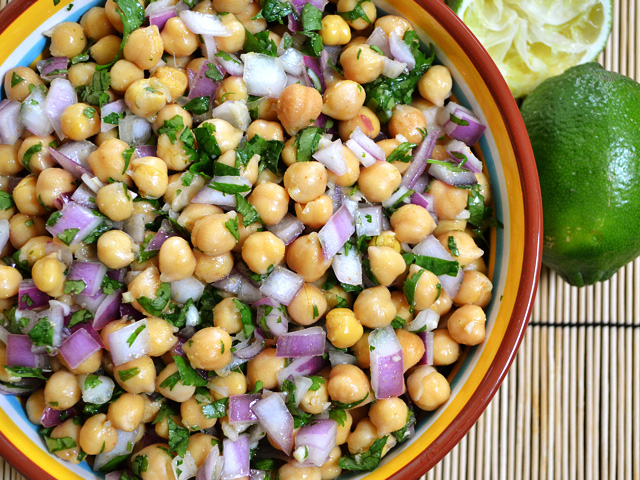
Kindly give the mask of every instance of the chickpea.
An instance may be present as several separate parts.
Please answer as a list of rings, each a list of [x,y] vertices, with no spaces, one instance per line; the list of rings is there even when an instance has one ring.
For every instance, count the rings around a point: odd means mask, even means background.
[[[148,70],[155,66],[161,60],[164,49],[163,40],[157,26],[153,25],[148,27],[139,28],[133,31],[129,36],[123,50],[123,54],[125,59],[134,63],[142,70]]]
[[[213,309],[213,320],[214,326],[221,328],[228,332],[230,334],[234,334],[240,332],[244,326],[242,325],[240,311],[236,302],[238,300],[232,297],[228,297],[219,302]]]
[[[480,307],[486,307],[489,303],[491,299],[492,283],[486,275],[477,271],[466,271],[459,291],[452,301],[457,305],[467,304],[476,305]]]
[[[46,169],[56,165],[49,153],[48,146],[52,144],[55,140],[53,136],[39,137],[34,135],[26,138],[21,144],[17,144],[18,150],[18,158],[27,171],[31,173],[38,174]]]
[[[85,140],[90,137],[99,133],[100,129],[101,121],[99,112],[93,107],[85,103],[77,103],[66,108],[61,117],[61,126],[63,134],[75,141]]]
[[[64,370],[60,370],[53,373],[45,385],[44,392],[44,398],[47,406],[55,410],[65,410],[70,408],[76,404],[81,398],[81,391],[77,381],[77,377],[74,374]]]
[[[218,12],[229,12],[235,14],[241,14],[250,3],[249,0],[212,0],[211,4],[214,10]]]
[[[40,201],[46,206],[52,209],[55,209],[55,200],[59,198],[62,194],[74,192],[75,188],[75,179],[70,173],[60,168],[47,168],[39,174],[36,184],[36,194]]]
[[[286,359],[282,357],[276,357],[276,348],[266,348],[247,363],[247,377],[248,385],[252,390],[258,381],[263,381],[263,389],[273,389],[278,387],[277,373],[285,367],[286,363]]]
[[[209,123],[215,126],[215,130],[213,136],[215,137],[222,154],[230,150],[234,150],[238,147],[243,136],[242,130],[236,128],[226,121],[222,119],[212,119],[210,120],[205,120],[202,124]]]
[[[340,60],[344,72],[345,78],[361,84],[369,83],[377,79],[382,73],[384,64],[383,59],[384,57],[370,47],[369,45],[364,44],[362,45],[355,45],[348,47],[341,53]]]
[[[177,344],[178,339],[174,334],[177,329],[170,324],[164,319],[156,317],[149,317],[147,320],[152,349],[148,352],[149,356],[154,357],[162,356],[173,348]]]
[[[20,377],[18,377],[6,370],[5,366],[7,362],[6,351],[6,345],[0,340],[0,381],[7,382],[7,383],[16,382],[20,381]]]
[[[41,425],[41,421],[43,413],[45,408],[44,393],[44,389],[41,388],[32,393],[28,398],[25,405],[27,416],[30,422],[36,425]],[[0,349],[4,348],[4,345],[0,345]],[[6,356],[3,362],[3,364],[6,360]]]
[[[22,102],[30,95],[32,87],[30,86],[38,87],[44,84],[44,83],[37,73],[32,69],[28,67],[21,67],[19,66],[7,71],[4,78],[4,87],[7,99]]]
[[[144,118],[150,119],[156,115],[165,105],[171,101],[171,93],[169,87],[156,78],[152,77],[151,78],[138,80],[132,83],[127,89],[125,93],[124,99],[127,106],[134,114]]]
[[[103,414],[96,414],[86,420],[80,431],[78,440],[82,451],[90,455],[109,452],[115,448],[118,438],[118,433],[115,427],[107,423],[107,415]]]
[[[196,266],[196,259],[188,242],[180,236],[175,236],[166,240],[162,245],[159,252],[159,267],[161,274],[161,281],[166,282],[171,282],[184,279],[189,277],[194,273]]]
[[[369,450],[370,446],[378,439],[377,429],[367,417],[358,422],[354,431],[350,433],[347,439],[347,443],[348,449],[351,454],[364,453]]]
[[[395,332],[403,351],[403,368],[405,372],[418,363],[423,357],[425,353],[425,345],[421,338],[415,334],[403,329],[397,329]]]
[[[248,141],[252,139],[254,135],[258,135],[262,138],[269,141],[274,140],[284,141],[284,133],[282,127],[278,122],[274,122],[261,119],[257,119],[250,124],[247,130]]]
[[[152,422],[155,418],[160,409],[164,402],[159,398],[152,400],[148,395],[143,393],[139,395],[143,398],[144,405],[143,416],[140,423],[147,423]]]
[[[250,204],[255,208],[263,221],[267,225],[274,225],[280,222],[285,216],[288,211],[289,195],[286,189],[281,186],[271,182],[266,182],[255,186],[252,192],[247,199]]]
[[[0,265],[0,299],[8,299],[18,294],[20,284],[23,279],[19,271],[13,267],[4,265]]]
[[[79,464],[84,456],[80,457],[81,451],[80,446],[78,445],[81,426],[75,423],[73,417],[56,426],[52,431],[50,435],[51,439],[69,438],[74,442],[72,447],[54,452],[55,455],[64,460],[67,460],[75,464]]]
[[[303,466],[293,465],[290,463],[286,463],[280,467],[278,471],[278,480],[321,480],[321,473],[319,467],[309,466]]]
[[[380,122],[376,114],[372,110],[367,107],[362,107],[357,115],[349,120],[338,122],[338,130],[340,138],[345,142],[348,140],[351,134],[356,128],[360,128],[365,135],[372,139],[376,138],[380,133],[381,129]]]
[[[19,249],[30,239],[34,237],[44,235],[48,233],[45,228],[45,222],[42,217],[23,215],[25,214],[19,213],[12,216],[9,220],[10,228],[9,227],[10,239],[10,243],[14,248]]]
[[[328,180],[339,186],[352,186],[358,179],[361,172],[359,159],[345,146],[343,146],[343,152],[347,168],[347,172],[345,174],[338,176],[334,173],[328,170]]]
[[[315,121],[322,111],[322,96],[315,88],[303,86],[299,84],[292,84],[285,88],[278,100],[277,115],[283,127],[290,135],[294,135]]]
[[[104,183],[108,183],[109,178],[125,183],[130,188],[133,184],[132,179],[125,170],[125,160],[123,154],[129,147],[127,143],[121,140],[113,138],[105,141],[93,152],[89,155],[88,160],[89,165],[94,174]]]
[[[51,38],[51,43],[49,48],[52,56],[57,57],[73,57],[82,53],[86,47],[87,41],[82,26],[74,22],[64,22],[55,26]]]
[[[189,85],[187,76],[185,72],[179,69],[168,66],[163,66],[154,70],[151,76],[157,79],[169,88],[171,98],[175,99],[184,95]]]
[[[178,402],[185,402],[194,395],[196,387],[193,385],[185,385],[180,379],[177,383],[169,382],[171,384],[162,386],[169,377],[178,372],[178,368],[175,362],[171,362],[161,371],[156,380],[156,391],[171,400]]]
[[[361,405],[368,403],[371,399],[371,390],[369,381],[366,375],[361,369],[354,365],[346,364],[343,364],[334,366],[330,374],[328,384],[328,393],[332,400],[347,404],[362,401]]]
[[[103,65],[113,62],[120,48],[121,40],[117,35],[107,35],[99,40],[89,48],[89,52],[91,56],[98,64]]]
[[[434,197],[435,208],[438,219],[454,219],[466,208],[468,199],[468,193],[466,189],[456,188],[438,180],[433,180],[430,185],[428,192]]]
[[[388,199],[397,189],[401,185],[402,178],[397,169],[391,163],[378,161],[371,166],[361,169],[358,181],[358,187],[368,200],[373,203],[381,203]]]
[[[229,76],[223,79],[217,92],[215,98],[215,104],[219,105],[227,101],[238,101],[247,100],[248,97],[248,93],[246,85],[242,77],[236,76]]]
[[[356,356],[357,362],[357,366],[363,369],[370,367],[370,351],[368,342],[369,332],[365,332],[359,340],[351,347],[352,353]]]
[[[342,451],[337,444],[331,451],[328,460],[320,467],[321,475],[321,480],[332,480],[338,477],[342,473],[342,469],[339,465],[339,461],[342,455]]]
[[[133,201],[126,184],[119,182],[115,182],[104,186],[99,189],[96,196],[96,205],[102,213],[114,221],[120,221],[125,220],[133,214]]]
[[[201,368],[207,370],[216,370],[225,366],[231,360],[231,349],[232,343],[231,338],[227,332],[221,328],[217,327],[207,327],[197,332],[183,345],[183,349],[194,368]]]
[[[433,333],[433,365],[440,366],[450,365],[454,363],[458,360],[460,353],[460,345],[452,338],[447,329],[436,329]]]
[[[326,320],[327,339],[337,348],[347,348],[353,346],[362,336],[364,331],[362,325],[352,310],[345,308],[336,308],[328,312]]]
[[[98,238],[97,247],[97,251],[98,259],[109,268],[116,269],[123,268],[131,264],[135,258],[133,251],[133,243],[130,236],[119,230],[111,230],[104,233]]]
[[[145,355],[138,358],[113,367],[113,375],[117,383],[127,392],[134,394],[146,393],[149,394],[155,391],[156,370],[152,359]]]
[[[485,330],[486,316],[484,310],[480,307],[476,305],[463,305],[452,313],[447,324],[449,333],[454,340],[463,345],[476,345],[485,340]]]
[[[226,277],[231,271],[234,265],[234,260],[231,252],[224,253],[219,255],[208,255],[195,250],[196,264],[195,275],[198,279],[206,283],[213,283]]]
[[[448,220],[444,220],[440,219],[435,229],[432,233],[436,237],[445,233],[452,230],[456,230],[465,231],[467,224],[467,219]]]
[[[60,354],[58,358],[63,366],[69,369],[69,371],[75,375],[93,374],[95,372],[102,366],[103,352],[102,350],[98,350],[83,362],[75,368],[71,369],[63,358]]]
[[[112,81],[111,86],[112,89],[121,94],[125,93],[130,86],[137,81],[144,79],[144,70],[139,67],[134,63],[124,59],[120,59],[111,68],[110,73]]]
[[[451,310],[453,303],[451,298],[443,288],[438,298],[429,308],[437,313],[441,316],[445,315]]]
[[[227,397],[231,395],[236,395],[245,394],[247,391],[247,379],[244,374],[240,372],[233,371],[224,377],[218,376],[209,381],[209,389],[215,400]]]
[[[301,289],[296,295],[287,308],[287,312],[296,323],[307,326],[313,324],[323,317],[327,309],[327,301],[322,291],[314,285],[306,282]]]
[[[340,80],[329,85],[326,89],[323,95],[323,103],[322,113],[338,120],[349,120],[355,117],[359,112],[363,106],[366,99],[366,94],[361,85],[354,81],[350,80]]]
[[[261,10],[259,2],[253,1],[247,5],[243,11],[235,13],[237,18],[244,26],[248,31],[254,35],[262,31],[266,30],[267,24],[266,20],[264,18],[254,19]]]
[[[403,37],[407,30],[413,30],[411,24],[404,18],[399,16],[391,15],[386,15],[379,18],[375,23],[375,27],[380,27],[388,36],[393,32],[401,37]]]
[[[402,206],[392,214],[390,220],[391,224],[394,229],[398,241],[411,244],[416,244],[422,241],[433,232],[436,226],[433,218],[429,212],[422,206],[411,204],[407,204]]]
[[[194,396],[185,401],[181,404],[180,409],[182,420],[182,424],[190,430],[198,430],[212,428],[217,422],[217,418],[208,418],[204,416],[200,403]]]
[[[24,167],[19,158],[19,153],[21,146],[21,142],[19,141],[12,145],[0,144],[0,175],[14,175],[22,171]]]
[[[350,432],[353,421],[353,416],[351,415],[351,411],[345,411],[346,417],[343,426],[338,422],[337,426],[336,445],[342,445],[347,442],[347,438]]]
[[[412,401],[420,408],[427,411],[433,411],[443,404],[449,399],[450,393],[450,387],[446,378],[432,367],[426,365],[417,367],[407,378],[407,390]]]
[[[442,289],[438,277],[434,275],[431,271],[423,269],[415,264],[410,266],[409,271],[408,278],[411,278],[415,275],[420,275],[415,287],[414,298],[415,309],[418,311],[424,310],[432,306],[441,293]]]
[[[92,40],[98,40],[108,35],[115,34],[116,31],[108,20],[104,7],[93,7],[82,16],[80,23],[87,37]]]
[[[339,15],[327,15],[322,18],[322,26],[320,33],[324,45],[346,45],[351,39],[351,31],[347,22]]]
[[[457,255],[452,255],[463,267],[482,257],[484,251],[477,246],[472,236],[465,232],[457,231],[448,231],[436,237],[449,253],[451,253],[450,244],[456,244]],[[454,240],[449,240],[451,236]]]
[[[65,273],[67,266],[57,259],[56,252],[42,258],[34,263],[32,271],[32,277],[37,288],[43,292],[55,297],[62,295],[64,292],[64,284]]]
[[[444,100],[450,96],[452,87],[452,79],[450,71],[447,67],[440,65],[433,65],[424,73],[418,82],[418,90],[421,96],[441,108],[444,104]]]
[[[377,12],[376,7],[372,1],[367,0],[359,3],[358,0],[339,0],[337,4],[337,9],[338,13],[350,12],[358,6],[360,6],[365,14],[366,18],[357,18],[353,20],[348,20],[348,24],[355,30],[363,30],[367,28],[375,22],[377,17]]]
[[[393,110],[392,116],[389,122],[389,131],[392,136],[402,135],[410,142],[418,144],[423,140],[423,133],[427,127],[427,121],[422,111],[409,105],[397,104]]]
[[[160,158],[151,156],[141,157],[131,160],[130,167],[132,172],[131,177],[138,188],[140,195],[147,198],[159,198],[166,192],[168,185],[168,172],[167,165]]]
[[[207,254],[218,255],[225,253],[230,252],[236,244],[237,240],[233,234],[229,231],[225,224],[236,219],[235,212],[230,212],[226,214],[212,214],[197,220],[191,233],[191,239],[194,247]]]
[[[396,315],[396,307],[392,301],[389,290],[383,286],[364,289],[358,296],[355,301],[353,310],[356,316],[365,327],[372,328],[380,328],[389,325]]]
[[[413,318],[413,315],[410,310],[410,307],[402,291],[397,290],[392,292],[391,293],[391,298],[397,310],[396,315],[401,318],[406,322],[410,322]]]
[[[168,445],[164,444],[153,444],[143,448],[133,455],[131,459],[132,464],[135,464],[136,460],[139,456],[145,456],[147,460],[147,468],[144,472],[140,472],[140,476],[142,480],[175,480],[172,464],[173,457],[169,452]]]
[[[86,86],[90,84],[94,74],[95,74],[97,68],[97,64],[93,62],[87,62],[74,65],[72,65],[69,69],[67,76],[68,79],[75,88],[82,86]]]
[[[198,220],[208,215],[223,213],[220,208],[213,205],[197,204],[190,204],[183,210],[177,220],[178,223],[190,232],[192,231],[195,224]]]
[[[288,246],[286,257],[288,267],[303,277],[306,282],[314,282],[324,275],[332,263],[324,259],[322,249],[317,232],[312,233],[298,237],[295,241]]]
[[[197,466],[200,467],[205,461],[212,448],[218,448],[217,445],[219,442],[216,438],[211,435],[204,433],[197,433],[190,436],[188,443],[187,450],[193,458]]]
[[[322,163],[315,161],[310,161],[306,162],[297,162],[287,168],[284,175],[284,184],[290,197],[296,202],[305,203],[315,200],[325,192],[327,183],[327,171]]]
[[[377,429],[377,436],[383,436],[389,434],[404,427],[407,422],[409,414],[409,410],[405,402],[400,398],[394,398],[378,399],[371,407],[369,411],[369,417],[371,422]]]
[[[246,37],[244,25],[239,21],[233,13],[229,13],[219,17],[223,25],[231,30],[231,35],[222,37],[214,37],[217,46],[219,50],[229,53],[236,53],[243,49]],[[247,0],[241,0],[240,2],[236,2],[237,5],[243,5]]]
[[[186,169],[193,161],[185,149],[184,142],[178,138],[173,143],[168,135],[163,133],[158,137],[157,152],[158,157],[162,159],[170,170],[182,171]]]
[[[317,390],[308,390],[302,398],[300,402],[300,409],[308,413],[315,414],[321,414],[325,409],[326,404],[329,401],[326,380],[323,380],[318,386]]]
[[[401,143],[398,139],[390,138],[391,139],[386,139],[376,142],[378,146],[382,148],[385,153],[387,160],[393,153]],[[408,169],[410,165],[410,162],[405,162],[396,159],[391,162],[398,170],[403,175]],[[408,150],[408,154],[412,155],[413,150]]]
[[[242,248],[242,258],[250,269],[254,272],[263,275],[269,272],[272,267],[279,265],[283,261],[285,254],[285,244],[271,232],[265,231],[254,233],[247,238]]]
[[[309,227],[317,229],[322,228],[333,214],[333,204],[331,198],[327,195],[324,194],[311,201],[304,204],[299,203],[295,203],[295,209],[297,218]]]
[[[25,215],[43,215],[47,212],[39,202],[37,196],[37,176],[32,174],[23,178],[14,189],[13,194],[13,199],[18,210]]]
[[[465,265],[464,271],[466,272],[471,271],[475,271],[485,274],[483,275],[487,275],[488,272],[486,264],[484,261],[482,257],[480,257],[472,262],[466,266]]]
[[[3,220],[10,220],[16,213],[16,209],[14,205],[12,204],[8,204],[3,206],[7,207],[8,208],[1,209],[0,207],[0,219]],[[1,178],[0,181],[2,181]]]
[[[479,188],[479,192],[484,198],[486,204],[490,203],[492,198],[492,194],[490,182],[489,178],[483,173],[476,173],[475,175],[478,181]]]
[[[168,54],[176,56],[188,56],[193,54],[197,49],[199,45],[198,37],[188,29],[179,17],[173,17],[167,21],[161,33],[162,41],[164,45],[164,49]]]
[[[390,286],[398,276],[402,274],[406,269],[406,264],[401,254],[392,248],[384,246],[379,247],[373,246],[367,249],[371,271],[380,285],[385,286]]]

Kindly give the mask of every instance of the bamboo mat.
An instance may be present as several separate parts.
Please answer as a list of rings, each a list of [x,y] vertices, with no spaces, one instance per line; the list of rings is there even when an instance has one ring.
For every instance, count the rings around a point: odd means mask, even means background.
[[[423,478],[429,480],[640,480],[640,258],[623,268],[609,281],[580,289],[568,285],[552,272],[543,270],[530,324],[517,357],[501,388],[477,423],[455,448]],[[640,81],[640,53],[637,49],[640,41],[640,0],[614,0],[613,31],[606,49],[599,59],[606,69],[618,72]],[[25,480],[12,467],[0,458],[0,480]],[[0,9],[7,5],[8,0],[0,0]]]

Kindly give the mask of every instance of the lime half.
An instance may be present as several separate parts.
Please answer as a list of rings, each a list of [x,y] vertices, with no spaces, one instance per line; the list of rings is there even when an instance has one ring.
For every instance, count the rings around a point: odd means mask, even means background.
[[[448,4],[452,9],[474,33],[487,50],[499,68],[515,97],[525,96],[546,78],[560,74],[569,67],[594,60],[604,48],[611,31],[612,13],[612,0],[447,0]]]

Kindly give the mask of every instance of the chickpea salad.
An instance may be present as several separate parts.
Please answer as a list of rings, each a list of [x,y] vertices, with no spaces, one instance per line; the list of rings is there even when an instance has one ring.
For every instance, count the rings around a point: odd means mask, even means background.
[[[406,18],[380,14],[370,0],[155,0],[110,0],[85,12],[79,22],[65,22],[46,32],[49,47],[35,67],[15,67],[6,73],[0,115],[0,394],[24,396],[26,413],[52,454],[76,464],[85,460],[109,480],[334,479],[346,471],[372,471],[391,448],[413,436],[417,419],[447,402],[451,390],[445,375],[467,346],[483,343],[492,287],[485,262],[487,228],[499,225],[490,206],[491,190],[481,162],[470,149],[485,132],[481,119],[453,100],[450,70],[437,63]]]

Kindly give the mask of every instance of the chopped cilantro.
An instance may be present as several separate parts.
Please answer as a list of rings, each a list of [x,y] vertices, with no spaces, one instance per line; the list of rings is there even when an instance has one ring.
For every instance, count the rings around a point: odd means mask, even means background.
[[[371,471],[378,467],[381,457],[383,448],[385,447],[387,441],[388,435],[385,436],[374,441],[368,451],[362,454],[346,455],[341,457],[338,463],[340,467],[346,470],[359,471]]]
[[[394,162],[400,162],[407,163],[411,161],[412,157],[411,150],[418,145],[408,142],[402,142],[387,158],[387,162],[393,163]]]
[[[198,146],[199,150],[203,152],[210,157],[217,158],[221,153],[214,134],[216,130],[214,125],[210,123],[204,123],[193,130]],[[201,173],[192,170],[193,173]]]
[[[48,321],[48,317],[42,317],[28,333],[28,335],[32,341],[35,346],[52,346],[53,340],[53,325]]]
[[[138,367],[133,367],[133,368],[125,370],[119,371],[118,372],[119,377],[122,382],[125,382],[136,376],[140,373],[140,371]]]
[[[210,98],[206,96],[198,97],[193,99],[183,106],[184,109],[196,115],[203,115],[209,111],[210,102]]]
[[[212,182],[208,187],[226,194],[234,194],[238,193],[247,192],[251,190],[250,186],[242,184],[238,185],[239,184],[233,184],[218,182]]]
[[[308,127],[301,131],[296,138],[295,142],[296,150],[296,159],[298,162],[311,161],[311,155],[316,152],[323,132],[321,128],[312,126],[313,127]]]
[[[139,303],[146,311],[152,315],[156,316],[160,316],[169,301],[170,297],[170,284],[165,282],[161,284],[161,285],[157,291],[156,298],[152,299],[142,296],[137,299]]]
[[[346,20],[352,22],[356,20],[361,18],[370,24],[372,23],[364,10],[362,6],[363,3],[371,0],[359,0],[354,8],[350,11],[338,13]]]
[[[80,229],[78,228],[71,228],[69,229],[65,229],[62,233],[58,234],[57,238],[67,245],[71,245],[70,244],[73,240]]]
[[[459,252],[455,239],[451,234],[449,237],[448,235],[448,246],[450,251],[452,255],[456,257],[459,256]]]
[[[11,79],[11,86],[12,88],[21,83],[25,81],[25,79],[24,78],[20,76],[14,71],[12,74]]]
[[[445,260],[433,257],[411,254],[413,253],[404,253],[403,257],[408,266],[413,263],[432,272],[437,276],[444,275],[455,276],[458,274],[459,266],[458,262]]]
[[[89,85],[83,86],[77,88],[79,95],[84,102],[97,106],[102,107],[110,101],[109,94],[105,92],[111,87],[111,77],[109,72],[105,70],[99,70],[94,73],[90,82]]]
[[[256,222],[262,222],[262,221],[257,211],[243,196],[239,194],[235,194],[236,202],[237,205],[236,210],[239,215],[242,215],[243,219],[242,224],[246,227]]]
[[[230,219],[224,224],[227,229],[234,237],[238,242],[239,238],[238,221],[237,217],[235,217]]]
[[[148,470],[149,461],[147,455],[141,454],[143,455],[137,455],[132,462],[132,470],[135,475],[140,475]]]
[[[293,13],[293,9],[291,5],[288,1],[270,0],[266,0],[260,13],[254,17],[255,19],[264,18],[268,22],[278,21],[281,25],[283,22],[283,18]]]
[[[215,82],[217,82],[223,79],[223,75],[220,71],[218,67],[215,63],[208,63],[207,66],[207,71],[205,72],[205,76]]]
[[[391,323],[391,327],[395,329],[401,328],[405,325],[406,321],[406,320],[401,317],[396,315],[392,321]]]
[[[84,384],[84,388],[87,389],[91,389],[96,387],[102,383],[98,375],[92,374],[86,377]]]
[[[302,26],[304,31],[316,31],[321,30],[322,26],[321,19],[322,21],[322,11],[310,3],[305,3],[302,9],[301,14],[301,18]]]
[[[102,281],[101,288],[104,294],[110,295],[114,294],[118,290],[122,289],[125,285],[123,283],[113,279],[111,279],[106,273]]]
[[[168,420],[169,449],[173,452],[177,453],[177,456],[184,457],[187,451],[187,447],[189,439],[189,430],[176,424],[170,416]]]
[[[103,120],[105,123],[113,125],[118,125],[119,123],[119,119],[124,118],[125,114],[124,112],[119,113],[115,112],[112,112],[104,117]]]
[[[126,341],[126,342],[130,348],[131,347],[141,332],[146,328],[146,324],[142,324],[136,328],[134,332],[130,335]]]
[[[95,108],[91,107],[88,107],[83,110],[83,115],[87,118],[91,119],[94,118],[97,112],[96,112]]]
[[[43,146],[40,142],[35,144],[28,148],[24,154],[22,163],[27,171],[31,173],[30,164],[31,158],[37,153],[41,152]]]
[[[252,319],[252,314],[251,310],[249,306],[243,302],[239,300],[234,298],[233,301],[240,314],[241,319],[241,323],[243,326],[243,330],[246,338],[249,338],[255,329]]]
[[[308,424],[312,417],[312,415],[299,409],[295,402],[295,394],[296,388],[295,383],[290,380],[285,379],[281,387],[281,391],[287,393],[286,405],[294,419],[294,429]]]
[[[184,126],[183,119],[180,115],[176,115],[169,120],[165,120],[163,126],[158,129],[158,135],[165,134],[167,135],[172,144],[175,144],[179,134],[184,130]]]
[[[317,391],[323,383],[325,385],[325,381],[324,377],[320,376],[310,376],[309,378],[311,379],[313,383],[312,384],[309,388],[310,391]]]
[[[332,408],[329,413],[329,418],[337,422],[340,426],[344,426],[347,418],[345,410],[340,408]]]
[[[198,374],[192,367],[188,361],[184,357],[178,356],[172,356],[178,368],[178,372],[181,380],[184,385],[199,386],[207,386],[207,381]]]
[[[86,310],[82,309],[75,312],[72,315],[68,325],[68,329],[80,323],[84,323],[92,319],[93,319],[93,314]]]
[[[85,289],[87,285],[83,280],[65,280],[64,289],[64,294],[81,294]]]
[[[269,31],[267,30],[258,33],[254,36],[252,33],[245,29],[245,44],[244,48],[245,52],[254,52],[275,57],[277,56],[277,46],[273,40],[269,36]]]
[[[12,365],[13,366],[3,365],[6,370],[14,376],[24,378],[35,378],[39,379],[46,380],[46,378],[42,373],[42,368],[33,368],[29,367]]]
[[[225,416],[228,402],[229,398],[222,398],[222,399],[206,404],[201,407],[202,412],[205,417],[209,419],[216,418],[220,418]]]
[[[413,313],[415,309],[415,293],[417,284],[421,276],[424,272],[424,270],[419,270],[419,271],[407,278],[404,283],[403,287],[403,291],[405,295],[406,300],[410,307],[410,312]]]

